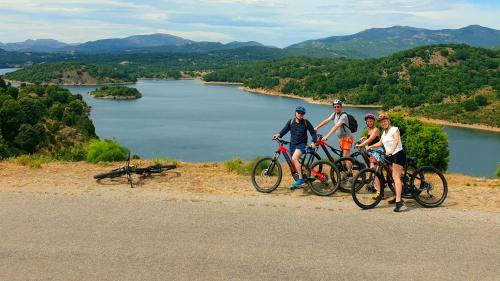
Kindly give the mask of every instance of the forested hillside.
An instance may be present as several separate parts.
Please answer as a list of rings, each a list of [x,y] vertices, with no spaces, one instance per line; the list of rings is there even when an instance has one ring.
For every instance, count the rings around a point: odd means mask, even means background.
[[[96,137],[94,125],[89,118],[90,107],[83,101],[81,95],[72,95],[67,89],[46,85],[22,85],[18,88],[8,85],[0,77],[0,159],[21,154],[43,153],[48,154],[81,145]]]
[[[6,79],[36,83],[75,84],[89,84],[134,82],[139,78],[182,78],[182,72],[189,76],[196,72],[222,68],[250,61],[257,61],[271,59],[283,56],[281,49],[261,47],[243,47],[236,49],[214,52],[203,54],[187,54],[165,53],[114,55],[80,55],[66,58],[64,62],[57,62],[37,64],[5,75]]]
[[[251,88],[263,88],[289,94],[320,99],[340,98],[348,103],[357,104],[380,104],[386,109],[398,107],[412,109],[422,115],[431,117],[445,105],[453,115],[440,117],[463,123],[483,123],[500,127],[499,101],[500,97],[500,51],[473,47],[465,45],[437,45],[416,48],[378,59],[357,60],[339,59],[318,59],[301,57],[277,59],[272,61],[249,63],[211,72],[203,78],[207,81],[240,82]],[[484,120],[474,120],[467,118],[468,112],[486,111]]]

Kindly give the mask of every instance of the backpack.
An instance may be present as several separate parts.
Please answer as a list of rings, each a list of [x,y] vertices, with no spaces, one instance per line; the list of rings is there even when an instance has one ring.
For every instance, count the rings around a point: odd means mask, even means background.
[[[351,132],[352,133],[356,132],[358,128],[358,124],[356,119],[352,115],[345,112],[341,112],[340,115],[345,114],[347,115],[349,125],[343,124],[341,125],[348,127]]]

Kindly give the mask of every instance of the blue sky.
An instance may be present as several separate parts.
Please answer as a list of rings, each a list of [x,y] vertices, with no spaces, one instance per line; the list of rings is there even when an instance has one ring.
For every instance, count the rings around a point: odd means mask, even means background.
[[[474,24],[500,29],[500,0],[461,1],[401,0],[349,0],[331,1],[309,0],[305,1],[283,0],[208,0],[204,1],[186,0],[130,1],[106,0],[48,0],[44,1],[22,0],[0,0],[0,42],[15,42],[29,39],[51,38],[66,42],[83,42],[106,38],[118,38],[138,34],[167,33],[198,41],[218,41],[222,42],[255,40],[268,45],[282,47],[305,40],[338,35],[352,34],[371,27],[386,27],[396,25],[404,25],[434,29],[457,28]]]

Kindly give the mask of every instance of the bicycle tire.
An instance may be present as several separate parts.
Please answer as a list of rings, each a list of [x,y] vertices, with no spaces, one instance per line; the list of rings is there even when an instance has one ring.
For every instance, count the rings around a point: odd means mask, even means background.
[[[150,166],[143,168],[136,168],[135,172],[136,174],[140,174],[149,173],[147,174],[155,173],[159,173],[177,168],[177,166],[172,164],[173,165],[165,165],[158,164]]]
[[[379,204],[383,197],[384,193],[384,185],[381,184],[384,183],[381,175],[377,173],[374,169],[370,168],[365,168],[358,173],[354,178],[353,185],[351,188],[351,193],[353,200],[357,206],[363,209],[370,209],[375,208]],[[381,185],[380,189],[381,189],[380,193],[377,197],[376,194],[375,181],[376,177]]]
[[[352,182],[356,174],[357,174],[362,170],[366,168],[365,164],[360,162],[352,157],[342,157],[333,162],[338,169],[340,173],[340,180],[341,180],[339,189],[344,192],[350,193],[351,191]],[[348,162],[352,163],[351,164],[352,169],[351,171],[351,175],[349,175],[349,172],[345,164]]]
[[[306,180],[310,188],[316,195],[323,196],[327,196],[331,195],[337,191],[339,187],[340,183],[339,176],[340,178],[339,172],[336,166],[327,160],[321,160],[311,165],[310,170],[310,177],[306,178]]]
[[[126,174],[126,173],[125,169],[121,168],[110,171],[111,172],[102,173],[94,175],[94,179],[101,180],[99,179],[110,178],[114,178],[122,176]]]
[[[411,181],[411,185],[413,189],[413,196],[416,201],[422,206],[426,208],[432,208],[437,207],[443,203],[447,196],[448,188],[446,179],[440,171],[434,167],[430,166],[424,166],[419,168],[418,168],[412,176]],[[428,200],[425,198],[433,198],[436,190],[436,188],[442,188],[442,192],[440,196],[435,196],[437,200]],[[417,180],[421,181],[418,183],[414,182]],[[430,192],[433,190],[435,192]]]
[[[256,162],[252,169],[251,180],[254,187],[257,191],[264,193],[269,193],[273,191],[278,187],[281,182],[282,178],[282,169],[281,165],[278,161],[273,159],[273,157],[264,157]],[[261,176],[265,179],[273,176],[276,171],[276,176],[275,180],[271,179],[270,180],[271,183],[269,187],[264,187],[261,183],[257,182],[257,176]],[[267,160],[270,163],[266,163]],[[269,169],[271,170],[269,175]]]

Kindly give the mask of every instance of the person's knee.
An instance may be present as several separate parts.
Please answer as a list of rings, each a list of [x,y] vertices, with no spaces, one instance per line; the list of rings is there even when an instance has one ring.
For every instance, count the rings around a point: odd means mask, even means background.
[[[299,159],[301,155],[301,153],[297,153],[297,152],[293,154],[292,159],[294,161],[299,161]]]

